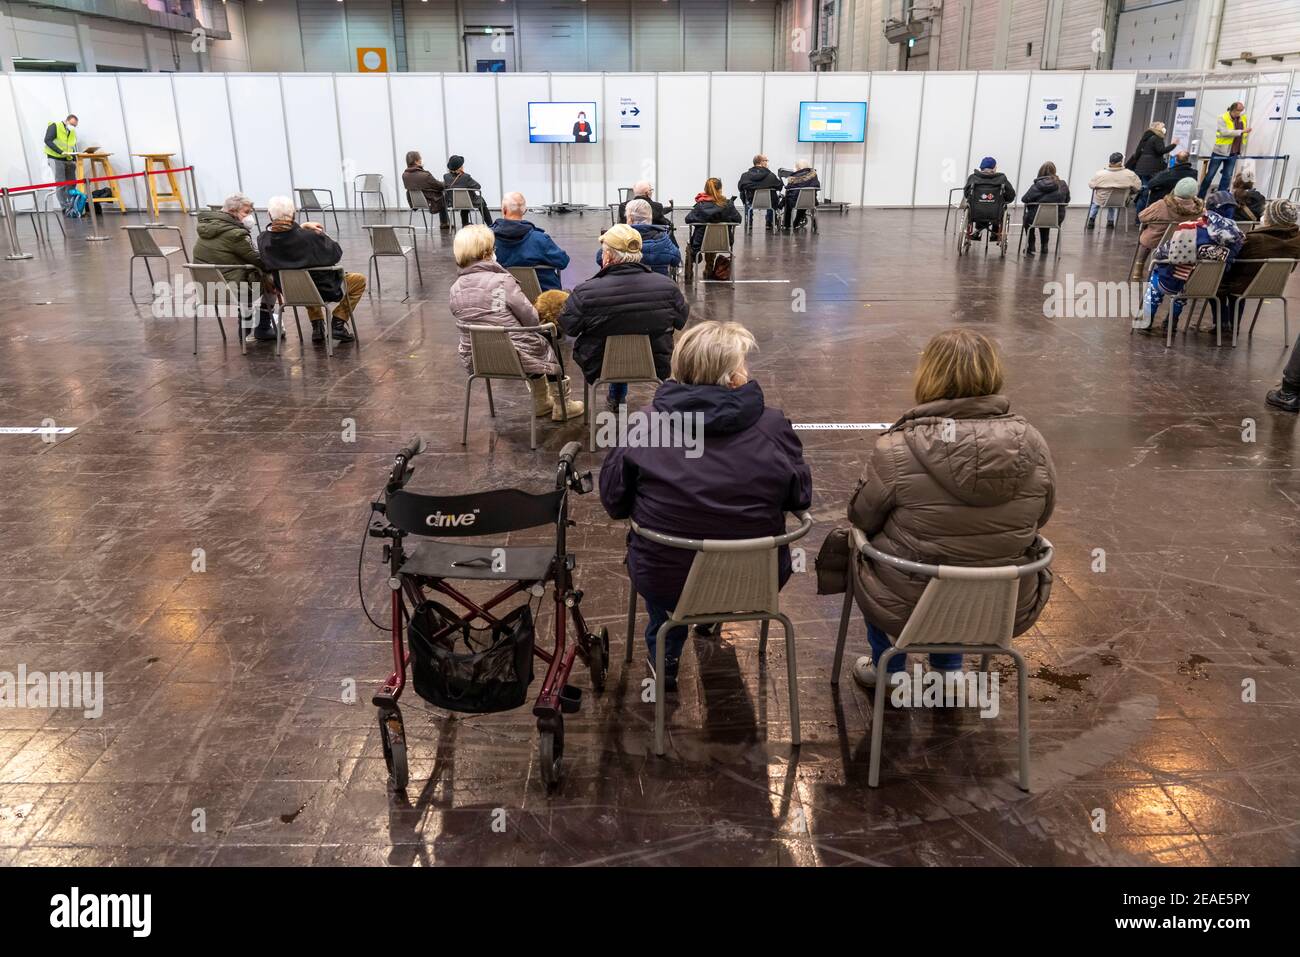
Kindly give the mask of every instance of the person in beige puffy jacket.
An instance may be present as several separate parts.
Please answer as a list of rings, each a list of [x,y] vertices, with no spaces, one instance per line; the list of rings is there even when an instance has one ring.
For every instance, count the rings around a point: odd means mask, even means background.
[[[460,271],[450,290],[450,311],[457,323],[489,325],[520,328],[539,326],[538,313],[507,269],[497,263],[494,256],[495,236],[490,228],[480,225],[471,225],[458,230],[453,241],[453,252]],[[536,416],[550,415],[554,421],[583,414],[584,403],[568,399],[561,407],[560,388],[568,395],[568,379],[561,376],[561,368],[547,339],[536,334],[518,334],[510,336],[524,372],[528,375]],[[461,331],[459,343],[459,355],[467,371],[473,372],[469,333]]]
[[[1010,401],[1001,394],[1003,374],[996,348],[988,338],[966,329],[951,329],[933,337],[925,348],[916,374],[915,397],[918,404],[878,438],[848,509],[849,519],[879,551],[912,561],[963,566],[1022,564],[1036,558],[1035,536],[1053,514],[1056,474],[1046,441],[1034,427],[1010,411]],[[928,582],[857,557],[855,596],[867,623],[872,654],[858,659],[853,676],[864,688],[876,685],[875,663],[902,630]],[[1015,624],[1017,636],[1033,625],[1050,595],[1051,573],[1047,571],[1021,581]],[[961,668],[960,654],[931,655],[931,666],[944,671]],[[905,655],[896,655],[889,663],[890,673],[906,668]]]

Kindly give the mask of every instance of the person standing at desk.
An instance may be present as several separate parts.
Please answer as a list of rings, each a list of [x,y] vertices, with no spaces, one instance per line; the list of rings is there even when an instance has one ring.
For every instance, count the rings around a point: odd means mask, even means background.
[[[55,180],[60,182],[72,180],[75,175],[75,168],[78,116],[70,114],[62,122],[53,121],[48,125],[44,139],[44,149]],[[69,186],[58,186],[55,193],[65,214],[69,206]]]
[[[1239,101],[1231,104],[1227,111],[1218,118],[1215,138],[1206,176],[1200,185],[1198,194],[1203,200],[1206,196],[1216,173],[1222,168],[1219,190],[1229,190],[1237,161],[1244,152],[1246,142],[1252,128],[1245,125],[1243,118],[1245,104]]]
[[[580,111],[577,120],[573,126],[574,143],[590,143],[593,130],[587,119],[586,113]]]

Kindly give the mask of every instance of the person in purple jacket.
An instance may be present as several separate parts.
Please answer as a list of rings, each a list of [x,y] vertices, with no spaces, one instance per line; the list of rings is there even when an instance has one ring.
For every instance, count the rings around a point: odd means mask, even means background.
[[[650,406],[638,414],[664,417],[679,412],[681,441],[650,447],[620,446],[610,449],[599,475],[602,504],[614,519],[632,518],[645,529],[690,538],[738,539],[781,534],[785,529],[785,513],[811,507],[812,477],[799,440],[783,411],[765,407],[762,388],[749,378],[745,357],[756,345],[753,335],[739,323],[708,321],[687,330],[675,345],[671,362],[671,378],[659,386]],[[659,545],[630,533],[627,560],[631,581],[645,603],[649,617],[646,632],[648,663],[653,674],[656,635],[680,597],[695,552]],[[665,688],[675,691],[678,666],[686,638],[685,626],[668,632],[665,654]],[[792,573],[788,548],[780,549],[780,584]]]

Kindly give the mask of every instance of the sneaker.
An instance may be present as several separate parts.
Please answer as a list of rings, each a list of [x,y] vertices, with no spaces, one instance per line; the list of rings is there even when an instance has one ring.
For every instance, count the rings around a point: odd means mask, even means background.
[[[1280,388],[1269,391],[1266,396],[1266,403],[1273,408],[1292,413],[1300,413],[1300,391],[1290,391],[1284,383]]]
[[[1095,217],[1091,217],[1087,220],[1086,229],[1089,230],[1095,230]]]
[[[665,655],[665,666],[664,685],[666,693],[676,693],[679,664],[679,659],[674,657]],[[654,666],[654,661],[652,657],[647,657],[647,666],[651,679],[657,678]]]
[[[853,668],[853,676],[856,683],[861,687],[868,690],[874,690],[877,684],[877,671],[870,655],[865,655],[858,658]]]
[[[346,322],[335,318],[332,322],[332,337],[336,340],[342,342],[351,342],[355,338],[349,330]]]

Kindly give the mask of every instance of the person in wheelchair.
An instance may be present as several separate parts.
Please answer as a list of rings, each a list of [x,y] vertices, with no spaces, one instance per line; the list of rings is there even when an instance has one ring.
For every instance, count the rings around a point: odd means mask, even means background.
[[[806,511],[812,501],[812,476],[800,442],[783,411],[765,406],[763,390],[749,376],[745,356],[756,345],[753,335],[739,323],[706,321],[682,334],[672,355],[672,377],[657,388],[649,413],[690,416],[700,424],[699,443],[693,450],[684,441],[651,447],[614,447],[607,456],[600,472],[601,501],[609,515],[616,519],[632,518],[643,529],[692,538],[740,539],[784,533],[786,511]],[[631,583],[644,600],[649,618],[645,634],[651,674],[656,655],[656,635],[679,601],[693,558],[693,552],[658,544],[629,532],[627,562]],[[664,651],[665,689],[675,691],[679,661],[687,638],[685,626],[669,631]],[[788,548],[780,549],[780,581],[783,586],[792,571]],[[713,632],[697,626],[697,634]]]
[[[993,240],[1000,239],[1005,205],[1015,200],[1016,190],[1004,174],[998,171],[995,157],[983,157],[979,168],[970,174],[963,190],[968,209],[967,237],[974,240],[981,239],[984,228],[989,228]]]

